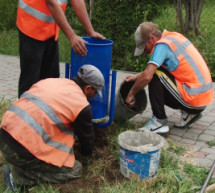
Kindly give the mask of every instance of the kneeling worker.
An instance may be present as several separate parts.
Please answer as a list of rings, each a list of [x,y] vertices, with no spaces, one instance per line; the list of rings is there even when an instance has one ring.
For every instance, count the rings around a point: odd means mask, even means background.
[[[78,137],[81,148],[81,153],[87,156],[92,154],[94,143],[94,131],[92,123],[92,111],[88,100],[94,96],[98,92],[101,96],[101,90],[104,85],[104,78],[101,72],[95,67],[91,65],[83,65],[79,70],[76,77],[71,80],[64,78],[50,78],[42,80],[35,84],[16,101],[12,104],[3,116],[1,123],[0,136],[0,149],[9,165],[3,165],[2,170],[6,188],[11,188],[15,189],[15,185],[28,186],[36,185],[40,181],[45,181],[51,183],[62,183],[82,176],[82,164],[75,159],[73,148],[75,141],[75,134]]]

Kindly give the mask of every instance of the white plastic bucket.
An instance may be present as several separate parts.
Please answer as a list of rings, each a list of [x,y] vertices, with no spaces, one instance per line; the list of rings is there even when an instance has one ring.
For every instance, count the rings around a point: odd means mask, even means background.
[[[120,146],[120,171],[123,176],[130,179],[137,176],[140,179],[149,178],[153,177],[157,174],[159,166],[160,158],[160,153],[161,149],[164,144],[164,139],[159,135],[155,133],[153,133],[149,131],[141,132],[143,131],[131,131],[129,130],[122,133],[118,136],[118,142]]]

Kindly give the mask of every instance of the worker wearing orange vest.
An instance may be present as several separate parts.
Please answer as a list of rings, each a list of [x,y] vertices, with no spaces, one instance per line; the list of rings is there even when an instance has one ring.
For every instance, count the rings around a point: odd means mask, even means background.
[[[149,96],[153,114],[151,120],[143,127],[138,130],[142,131],[149,130],[156,133],[164,134],[168,132],[169,128],[167,125],[167,118],[164,107],[166,105],[174,109],[180,109],[182,114],[181,119],[177,124],[176,122],[174,127],[185,128],[202,116],[201,113],[207,105],[211,103],[214,97],[212,80],[210,72],[202,56],[190,41],[180,33],[164,30],[162,34],[155,23],[149,22],[144,22],[139,25],[135,33],[136,48],[134,56],[140,56],[143,52],[146,54],[151,54],[151,58],[143,72],[133,75],[128,75],[125,79],[125,81],[135,81],[134,85],[129,92],[125,102],[131,107],[135,104],[134,96],[138,91],[148,85],[149,89]]]
[[[67,20],[64,13],[67,5],[67,0],[19,0],[17,12],[17,26],[19,30],[19,41],[20,63],[20,67],[21,71],[19,79],[18,98],[35,83],[39,80],[52,77],[57,79],[60,75],[59,70],[59,56],[58,39],[59,29],[61,29],[68,39],[73,50],[78,54],[83,56],[87,54],[87,49],[85,45],[86,41],[84,40],[74,32]],[[85,29],[89,36],[96,38],[105,39],[100,33],[94,31],[87,12],[84,0],[71,0],[71,4],[79,20]]]
[[[71,80],[63,78],[50,78],[42,80],[35,84],[16,101],[11,105],[4,115],[1,122],[0,137],[0,148],[5,158],[10,165],[10,171],[6,165],[3,166],[4,176],[5,180],[9,174],[11,169],[11,177],[16,185],[33,185],[40,181],[46,181],[52,183],[58,183],[65,182],[74,178],[80,177],[82,173],[82,164],[75,159],[74,152],[75,134],[79,139],[82,154],[87,156],[92,154],[94,143],[94,132],[92,124],[92,112],[88,100],[94,96],[98,92],[101,96],[101,90],[104,85],[104,78],[100,71],[95,67],[91,65],[83,65],[79,70],[77,76]]]

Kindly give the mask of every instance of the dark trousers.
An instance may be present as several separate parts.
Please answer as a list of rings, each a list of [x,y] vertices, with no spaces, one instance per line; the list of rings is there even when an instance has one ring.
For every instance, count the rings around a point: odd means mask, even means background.
[[[36,40],[28,36],[27,36],[20,31],[19,32],[19,43],[20,65],[20,69],[21,71],[19,79],[18,92],[18,96],[20,99],[21,94],[28,90],[32,85],[42,79],[49,78],[57,78],[60,76],[59,67],[59,53],[58,42],[53,39],[55,38],[51,38],[45,41],[42,41]]]
[[[151,81],[148,86],[149,90],[149,97],[153,114],[156,118],[161,119],[166,119],[167,117],[165,111],[165,105],[174,109],[180,109],[185,111],[191,114],[197,114],[201,112],[206,108],[204,107],[193,107],[189,105],[190,104],[185,105],[185,101],[183,104],[177,100],[176,96],[171,92],[170,85],[167,86],[167,85],[160,81],[160,79],[157,74],[154,74],[154,75]],[[176,86],[176,82],[175,79],[172,74],[169,73],[165,68],[161,67],[158,70],[162,71]]]
[[[40,160],[35,157],[32,159],[27,159],[22,156],[15,151],[11,146],[4,141],[4,134],[3,136],[0,128],[0,149],[4,157],[8,163],[14,180],[15,184],[20,185],[31,186],[37,184],[41,182],[56,183],[64,183],[77,178],[81,177],[82,173],[82,165],[79,161],[75,160],[75,164],[74,164],[73,168],[65,167],[66,166],[59,167],[47,163]]]

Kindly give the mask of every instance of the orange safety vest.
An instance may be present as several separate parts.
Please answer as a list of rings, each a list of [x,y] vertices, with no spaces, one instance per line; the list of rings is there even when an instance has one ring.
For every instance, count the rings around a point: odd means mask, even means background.
[[[32,86],[30,90],[24,93],[21,98],[12,104],[3,116],[1,124],[1,128],[8,132],[14,139],[22,145],[38,159],[50,164],[60,167],[64,166],[69,167],[74,167],[75,158],[73,150],[74,140],[74,129],[72,125],[78,115],[89,103],[81,88],[72,80],[66,79],[49,78],[45,80],[40,81]]]
[[[20,31],[32,38],[43,41],[48,39],[54,36],[56,41],[58,38],[59,31],[59,27],[56,23],[48,8],[45,0],[19,0],[18,4],[17,15],[17,19],[16,23]],[[58,0],[57,2],[59,3],[63,11],[65,12],[67,4],[67,0]]]
[[[183,99],[189,104],[196,107],[205,106],[211,103],[214,97],[213,90],[213,85],[211,75],[206,63],[201,55],[191,42],[185,37],[183,35],[176,32],[171,32],[164,30],[162,37],[156,44],[163,43],[168,44],[171,49],[179,61],[179,65],[176,70],[172,71],[168,71],[175,77],[179,92]]]

